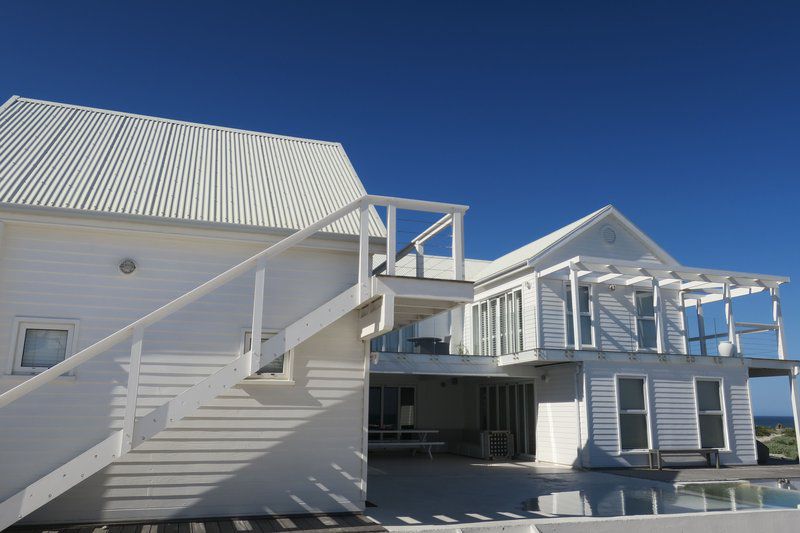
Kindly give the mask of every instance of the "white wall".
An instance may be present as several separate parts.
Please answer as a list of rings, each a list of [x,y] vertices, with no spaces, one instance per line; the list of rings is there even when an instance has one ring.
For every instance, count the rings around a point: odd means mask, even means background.
[[[537,461],[573,466],[579,466],[578,451],[580,426],[578,420],[578,414],[580,407],[576,402],[575,378],[577,368],[575,364],[563,364],[541,368],[544,377],[536,380],[535,386],[536,404],[536,457]]]
[[[360,491],[364,356],[353,315],[349,315],[295,349],[294,385],[246,384],[220,398],[29,517],[28,522],[121,519],[352,510],[362,506]],[[20,222],[8,222],[0,249],[0,348],[0,369],[10,369],[11,327],[15,316],[77,318],[79,349],[85,347],[262,249],[265,244],[235,238],[203,239],[143,232],[33,225]],[[0,498],[4,498],[105,437],[110,429],[121,427],[126,390],[129,342],[77,368],[75,377],[62,378],[0,411],[0,426],[14,429],[0,432]],[[139,410],[140,416],[224,365],[240,350],[242,329],[249,327],[252,304],[252,275],[247,275],[145,331]],[[356,254],[303,249],[288,252],[268,264],[264,328],[280,329],[356,282]],[[134,257],[139,267],[132,276],[122,276],[116,266],[123,257]],[[0,390],[6,390],[26,379],[20,376],[1,375]]]
[[[612,292],[607,284],[594,284],[592,288],[593,302],[593,319],[595,330],[595,348],[608,351],[637,351],[634,293],[636,288],[617,285]],[[541,279],[541,293],[543,348],[565,348],[565,282],[557,279]],[[682,312],[679,291],[663,288],[662,293],[664,316],[665,349],[667,353],[680,354],[684,353]]]
[[[694,387],[694,377],[723,378],[723,384],[729,452],[720,454],[723,464],[755,464],[756,457],[746,368],[702,365],[697,363],[637,363],[585,362],[584,369],[586,376],[590,439],[586,455],[588,467],[641,466],[648,464],[646,455],[631,453],[619,454],[615,374],[646,375],[648,382],[651,435],[651,442],[654,447],[675,448],[699,448]]]

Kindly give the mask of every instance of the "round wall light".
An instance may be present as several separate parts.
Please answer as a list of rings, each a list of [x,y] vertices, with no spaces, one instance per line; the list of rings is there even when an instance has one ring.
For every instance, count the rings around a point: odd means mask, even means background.
[[[118,267],[121,273],[127,275],[132,274],[136,270],[137,266],[134,260],[129,258],[125,258],[120,262]]]

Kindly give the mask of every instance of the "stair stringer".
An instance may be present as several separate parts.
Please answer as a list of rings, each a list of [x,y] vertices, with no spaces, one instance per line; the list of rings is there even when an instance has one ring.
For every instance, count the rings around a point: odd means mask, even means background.
[[[350,288],[291,324],[262,344],[262,354],[260,363],[252,365],[252,351],[239,355],[221,369],[184,391],[168,402],[140,417],[135,422],[132,435],[126,435],[123,429],[116,430],[104,440],[24,488],[0,504],[0,532],[109,465],[171,425],[188,416],[253,373],[252,368],[260,368],[319,332],[359,306],[358,285]]]

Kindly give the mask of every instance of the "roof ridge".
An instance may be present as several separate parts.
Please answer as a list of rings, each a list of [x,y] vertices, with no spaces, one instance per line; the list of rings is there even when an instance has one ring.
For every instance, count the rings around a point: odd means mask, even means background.
[[[67,103],[32,98],[14,95],[0,106],[0,110],[15,101],[19,101],[81,110],[152,121],[222,131],[247,135],[254,135],[284,140],[324,145],[341,146],[340,142],[285,135],[216,125],[141,114]]]

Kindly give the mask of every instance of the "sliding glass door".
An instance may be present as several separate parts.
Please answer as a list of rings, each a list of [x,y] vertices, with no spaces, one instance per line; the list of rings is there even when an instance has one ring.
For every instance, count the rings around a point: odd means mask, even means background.
[[[512,433],[517,454],[531,457],[535,455],[535,409],[534,386],[532,382],[484,386],[479,386],[479,426],[481,431],[489,430],[508,431]]]

